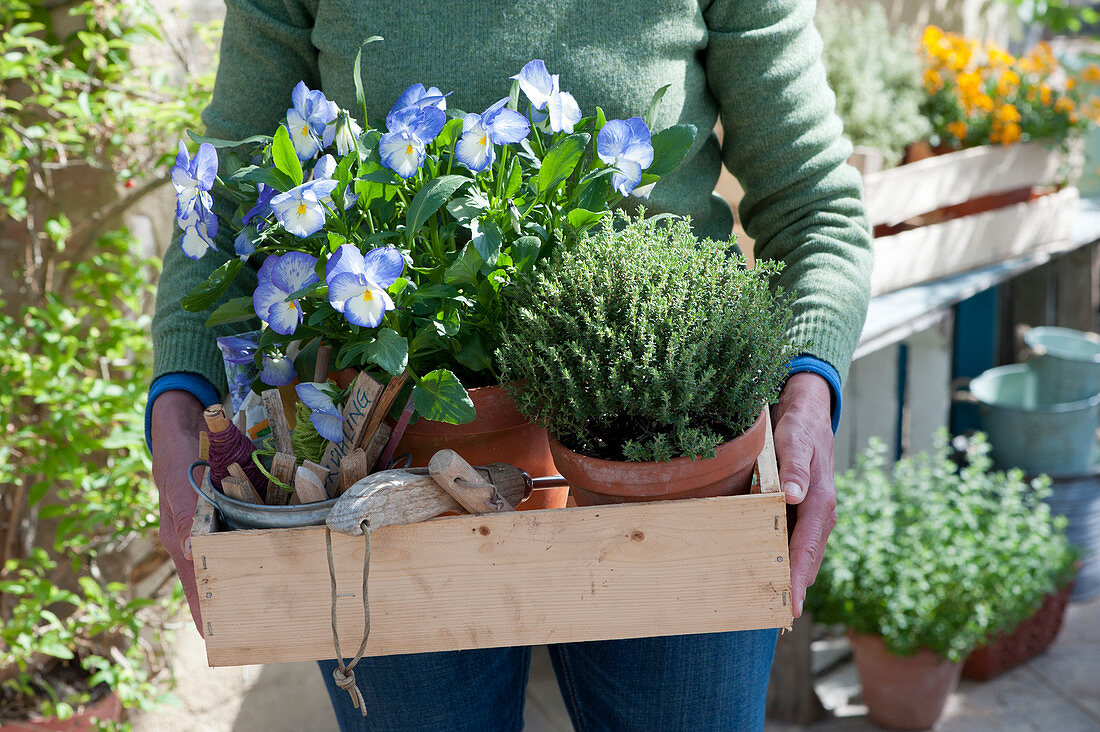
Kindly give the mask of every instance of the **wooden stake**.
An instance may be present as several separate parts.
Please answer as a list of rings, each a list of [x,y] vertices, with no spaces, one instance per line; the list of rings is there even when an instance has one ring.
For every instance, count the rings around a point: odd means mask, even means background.
[[[234,462],[227,467],[229,475],[239,480],[243,480],[254,493],[257,489],[251,482],[239,463]]]
[[[324,486],[324,482],[310,469],[304,466],[297,467],[295,483],[295,493],[302,504],[321,502],[329,498]]]
[[[469,512],[477,514],[515,510],[502,496],[493,484],[486,480],[453,450],[445,449],[436,453],[429,462],[429,471],[434,480],[453,498]]]
[[[293,453],[291,442],[290,432],[279,391],[274,389],[268,389],[260,395],[268,417],[276,451],[289,454]]]
[[[199,432],[199,459],[205,461],[209,461],[209,452],[210,444],[208,431],[203,430]]]
[[[222,492],[226,495],[237,500],[249,503],[260,504],[264,503],[248,481],[234,476],[228,476],[222,480]]]
[[[356,447],[362,446],[369,443],[385,418],[390,408],[407,380],[407,373],[391,378],[378,400],[377,406],[373,410],[368,424],[359,442]]]
[[[291,488],[291,490],[286,490],[270,482],[267,494],[269,505],[286,505],[290,499],[293,487],[296,466],[294,457],[290,454],[279,452],[273,458],[271,468],[271,474],[277,479]]]
[[[383,391],[383,386],[367,373],[361,371],[352,386],[348,399],[343,408],[344,421],[342,428],[343,439],[339,443],[331,442],[327,444],[320,464],[334,476],[328,484],[330,491],[336,491],[338,487],[337,477],[342,459],[359,446],[360,442]]]
[[[368,473],[377,467],[377,463],[382,453],[385,449],[391,437],[393,429],[388,423],[382,422],[378,427],[369,443],[365,446],[364,450],[368,467]],[[381,469],[388,469],[389,465],[383,465]]]
[[[340,464],[340,495],[348,489],[348,488],[359,480],[367,476],[369,472],[369,468],[365,451],[361,449],[357,449],[348,455],[344,457]]]
[[[203,414],[208,430],[212,433],[219,433],[229,428],[231,423],[225,412],[224,407],[220,404],[215,404],[205,409]]]
[[[318,349],[317,354],[313,379],[314,383],[323,383],[327,381],[332,349],[329,345],[320,345]]]

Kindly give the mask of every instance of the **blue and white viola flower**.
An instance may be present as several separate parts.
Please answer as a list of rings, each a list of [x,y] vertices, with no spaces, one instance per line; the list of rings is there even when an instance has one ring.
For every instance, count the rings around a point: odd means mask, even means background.
[[[199,211],[191,211],[182,219],[176,219],[182,231],[181,246],[185,256],[193,260],[201,259],[210,249],[216,249],[213,237],[209,233],[206,222]]]
[[[292,334],[303,319],[303,311],[298,299],[287,300],[291,294],[319,281],[315,271],[317,260],[311,255],[301,252],[290,251],[280,256],[271,254],[264,261],[258,273],[258,283],[253,295],[254,310],[259,318],[266,323],[277,333],[284,335]]]
[[[395,305],[386,291],[402,273],[405,265],[403,255],[396,248],[386,247],[372,249],[364,256],[355,245],[345,244],[340,246],[326,264],[325,280],[328,285],[328,299],[333,308],[344,314],[350,323],[363,327],[373,328],[380,325],[386,311],[394,309]]]
[[[504,107],[510,99],[506,97],[493,104],[480,115],[475,113],[467,114],[463,119],[463,133],[455,149],[455,155],[458,161],[474,172],[479,172],[492,165],[495,159],[495,145],[519,142],[527,137],[530,128],[527,120],[519,113]]]
[[[257,196],[255,205],[245,214],[242,220],[242,224],[247,226],[254,217],[263,218],[271,214],[270,201],[279,191],[260,182],[257,186]]]
[[[217,235],[218,221],[212,209],[213,202],[210,192],[217,175],[218,161],[215,148],[208,143],[202,143],[192,159],[181,139],[175,161],[170,173],[172,182],[177,194],[177,203],[176,212],[177,222],[181,229],[185,229],[195,221],[200,220],[204,225],[204,235],[211,240]]]
[[[422,83],[415,83],[407,88],[399,97],[391,109],[391,113],[397,111],[408,108],[422,108],[428,106],[436,107],[442,111],[446,111],[446,96],[436,87],[425,88]]]
[[[339,442],[343,439],[343,416],[340,409],[334,404],[334,395],[331,390],[333,387],[326,383],[309,382],[296,385],[295,389],[299,398],[311,411],[310,420],[321,436],[330,441]]]
[[[328,100],[321,91],[309,89],[301,80],[293,89],[291,97],[293,106],[287,110],[286,116],[288,130],[297,156],[302,160],[310,159],[322,149],[332,144],[336,132],[335,123],[339,111],[335,103]]]
[[[335,123],[334,142],[338,154],[343,157],[356,148],[356,141],[362,133],[362,129],[347,111],[340,110]]]
[[[599,158],[617,170],[611,174],[610,182],[613,188],[624,196],[630,195],[641,180],[642,172],[652,164],[654,157],[650,131],[641,118],[633,117],[627,120],[610,120],[601,129],[597,136],[596,147]]]
[[[270,386],[281,386],[293,383],[297,376],[292,360],[279,352],[269,353],[265,352],[262,356],[262,368],[259,377],[262,382]]]
[[[521,89],[530,101],[534,109],[548,113],[551,131],[571,133],[582,117],[580,109],[574,97],[568,92],[560,91],[559,74],[550,75],[543,60],[536,59],[527,63],[518,74],[510,78],[518,81]]]
[[[289,232],[303,239],[314,234],[324,226],[326,219],[326,207],[324,202],[329,199],[338,182],[331,179],[311,180],[271,198],[270,206],[280,224]]]
[[[335,159],[332,155],[326,154],[318,160],[313,170],[312,177],[312,182],[319,182],[332,179],[337,166]],[[343,205],[343,210],[350,208],[358,199],[358,194],[354,193],[352,186],[349,185],[344,188]],[[321,203],[330,207],[335,207],[330,195],[320,198]]]
[[[382,164],[404,179],[412,177],[419,169],[426,156],[426,146],[439,134],[446,122],[446,114],[436,106],[428,105],[421,107],[411,106],[391,111],[386,120],[388,132],[382,135],[379,141],[378,149]]]

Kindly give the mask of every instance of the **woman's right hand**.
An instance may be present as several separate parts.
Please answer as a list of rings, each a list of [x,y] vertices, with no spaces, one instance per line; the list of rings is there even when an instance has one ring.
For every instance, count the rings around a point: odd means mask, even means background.
[[[173,390],[160,394],[154,402],[151,420],[151,448],[154,480],[158,488],[160,497],[160,541],[174,562],[197,628],[202,635],[202,626],[190,540],[191,527],[196,507],[197,497],[188,482],[187,471],[190,465],[199,459],[199,431],[206,428],[203,418],[203,406],[190,392]]]

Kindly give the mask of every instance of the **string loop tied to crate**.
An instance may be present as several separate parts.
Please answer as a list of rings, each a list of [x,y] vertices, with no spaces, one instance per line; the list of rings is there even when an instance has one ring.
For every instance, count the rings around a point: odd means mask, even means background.
[[[326,528],[326,544],[331,590],[331,622],[337,667],[333,672],[333,678],[338,687],[348,691],[354,706],[363,716],[367,716],[366,703],[361,691],[357,686],[353,669],[363,656],[368,641],[370,630],[370,618],[369,601],[367,589],[370,557],[371,553],[371,537],[368,520],[364,520],[361,524],[365,541],[362,594],[364,614],[364,631],[362,640],[356,654],[349,664],[345,664],[340,648],[339,636],[337,628],[337,587],[330,529]]]

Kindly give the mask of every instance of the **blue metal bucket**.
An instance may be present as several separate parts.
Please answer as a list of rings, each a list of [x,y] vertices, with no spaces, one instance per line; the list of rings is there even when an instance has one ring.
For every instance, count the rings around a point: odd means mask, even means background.
[[[1056,478],[1052,482],[1052,495],[1046,499],[1052,513],[1067,516],[1066,537],[1081,553],[1081,569],[1078,575],[1071,598],[1075,603],[1100,596],[1100,464],[1086,474]]]
[[[994,462],[999,469],[1020,468],[1031,474],[1044,473],[1053,476],[1080,475],[1088,472],[1096,456],[1096,432],[1100,417],[1100,393],[1073,402],[1050,402],[1039,399],[1037,376],[1029,364],[1017,364],[990,369],[971,381],[970,392],[979,402],[982,425],[990,440]]]
[[[1025,342],[1033,354],[1030,361],[1037,378],[1038,400],[1045,402],[1070,402],[1089,398],[1100,392],[1100,335],[1059,327],[1038,327],[1030,330],[1025,336]]]

